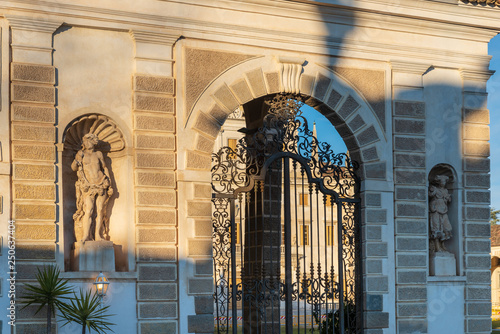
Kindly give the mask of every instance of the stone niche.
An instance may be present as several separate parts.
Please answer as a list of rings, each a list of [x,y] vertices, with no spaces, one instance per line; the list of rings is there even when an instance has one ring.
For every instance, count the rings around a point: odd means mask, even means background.
[[[128,259],[129,239],[126,216],[127,206],[126,185],[129,179],[127,157],[124,153],[125,142],[121,131],[109,117],[97,114],[88,114],[73,120],[66,128],[64,135],[64,147],[62,157],[62,167],[63,189],[62,193],[63,213],[64,258],[66,271],[129,271]],[[90,228],[85,228],[75,214],[84,204],[82,199],[77,205],[78,198],[89,197],[89,186],[76,186],[76,182],[85,178],[77,169],[76,156],[82,151],[82,138],[94,138],[97,143],[94,148],[94,152],[101,152],[110,177],[106,177],[106,187],[95,191],[106,194],[104,207],[101,211],[104,223],[102,229],[98,232],[96,227],[98,219],[97,200],[98,195],[92,199],[94,209],[92,215]],[[82,240],[89,229],[91,231],[84,243]],[[86,187],[86,193],[77,190]]]
[[[459,259],[461,251],[460,250],[461,230],[459,222],[459,207],[461,200],[459,196],[458,185],[456,173],[453,167],[447,164],[438,164],[433,167],[428,175],[429,187],[428,186],[429,209],[428,220],[429,218],[429,254],[430,258],[429,265],[429,274],[432,276],[455,276],[460,272]],[[433,220],[431,211],[432,203],[434,196],[441,197],[447,192],[451,197],[446,204],[446,200],[441,198],[437,199],[438,203],[433,206],[447,206],[447,211],[446,215],[451,226],[451,237],[441,243],[447,251],[436,251],[432,235],[433,231],[432,220]],[[445,182],[444,189],[438,190],[440,177]],[[439,194],[432,195],[432,189]]]

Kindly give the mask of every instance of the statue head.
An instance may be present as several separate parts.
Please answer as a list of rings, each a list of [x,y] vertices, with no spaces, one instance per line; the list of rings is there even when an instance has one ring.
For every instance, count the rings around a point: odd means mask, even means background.
[[[92,133],[88,133],[82,137],[82,148],[85,148],[90,149],[94,147],[98,144],[99,141],[98,136]]]
[[[445,175],[436,175],[434,179],[434,183],[440,186],[440,187],[444,187],[448,181],[449,179],[449,177]]]

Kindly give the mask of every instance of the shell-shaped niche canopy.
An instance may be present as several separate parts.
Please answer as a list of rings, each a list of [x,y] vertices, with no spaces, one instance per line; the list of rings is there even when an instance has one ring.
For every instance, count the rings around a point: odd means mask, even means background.
[[[95,134],[100,139],[96,149],[106,152],[116,152],[125,148],[125,142],[122,133],[115,123],[109,118],[103,115],[92,114],[80,117],[73,121],[67,128],[64,140],[64,149],[77,151],[81,148],[83,136],[89,133]]]

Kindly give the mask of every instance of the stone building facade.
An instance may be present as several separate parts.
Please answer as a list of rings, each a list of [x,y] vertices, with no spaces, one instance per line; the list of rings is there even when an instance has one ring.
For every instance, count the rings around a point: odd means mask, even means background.
[[[2,238],[0,307],[5,310],[8,304],[7,263],[8,220],[15,220],[17,283],[30,282],[40,265],[56,263],[75,286],[88,286],[100,269],[78,270],[72,218],[78,203],[73,190],[76,176],[70,167],[84,134],[99,129],[101,136],[108,135],[107,146],[102,148],[114,191],[108,202],[108,228],[116,266],[106,273],[111,283],[107,300],[117,317],[116,333],[213,333],[211,160],[214,144],[224,120],[237,108],[262,97],[284,92],[297,94],[329,119],[344,139],[352,157],[360,163],[362,254],[363,333],[491,333],[489,189],[489,112],[486,108],[486,82],[490,76],[487,43],[500,31],[500,9],[491,4],[452,0],[280,1],[249,0],[193,1],[39,1],[7,0],[0,2],[0,232]],[[453,274],[431,276],[428,188],[434,175],[448,174],[447,189],[452,198],[448,211],[453,236],[445,244],[456,260]],[[42,333],[46,322],[28,308],[18,312],[15,333]],[[4,317],[1,329],[11,331]],[[70,327],[62,327],[58,333],[72,332]]]

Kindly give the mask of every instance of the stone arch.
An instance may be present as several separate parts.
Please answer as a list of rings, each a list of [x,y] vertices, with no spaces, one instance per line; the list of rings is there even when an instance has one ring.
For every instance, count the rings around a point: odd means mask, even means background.
[[[213,143],[228,115],[241,105],[263,96],[285,92],[295,92],[303,96],[306,102],[325,116],[335,127],[344,140],[353,159],[363,163],[360,175],[362,179],[386,179],[387,164],[381,157],[382,147],[388,142],[383,126],[365,97],[343,78],[332,70],[322,66],[308,63],[303,67],[304,60],[286,59],[273,60],[270,56],[250,60],[223,73],[213,81],[196,103],[184,126],[195,140],[185,147],[184,169],[210,169],[210,156],[213,150]],[[181,159],[179,168],[183,168]]]

